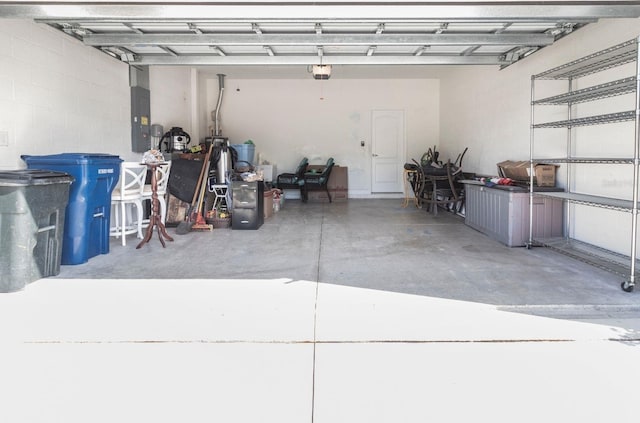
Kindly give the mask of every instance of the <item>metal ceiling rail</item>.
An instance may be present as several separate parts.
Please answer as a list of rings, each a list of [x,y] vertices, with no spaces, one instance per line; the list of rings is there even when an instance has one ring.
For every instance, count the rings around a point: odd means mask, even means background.
[[[554,42],[554,36],[549,34],[522,34],[512,33],[490,34],[357,34],[351,33],[337,34],[189,34],[88,34],[83,37],[83,42],[89,46],[130,46],[161,45],[165,46],[178,45],[281,45],[303,46],[308,45],[368,45],[412,45],[416,46],[431,45],[462,45],[466,46],[483,45],[533,45],[540,46],[549,45]]]
[[[182,55],[176,57],[161,55],[134,55],[125,61],[133,65],[170,65],[174,66],[183,65],[193,66],[224,65],[235,65],[248,66],[259,65],[263,66],[274,65],[321,65],[321,57],[316,55],[302,56],[298,55],[294,56],[226,56],[212,55],[208,56],[200,55]],[[508,65],[512,62],[496,56],[453,56],[435,55],[429,56],[425,55],[417,56],[384,56],[380,55],[362,56],[341,56],[335,55],[328,58],[324,56],[324,63],[330,63],[334,65]]]
[[[480,23],[487,24],[508,22],[508,18],[498,19],[457,19],[448,17],[414,16],[367,18],[346,18],[338,16],[331,18],[284,18],[280,17],[254,18],[239,17],[235,18],[206,17],[191,17],[179,19],[163,19],[141,18],[137,19],[115,18],[99,18],[92,15],[91,17],[79,18],[33,18],[36,22],[45,23],[51,23],[66,22],[71,24],[76,23],[106,23],[155,24],[188,22],[196,25],[205,24],[250,24],[258,21],[263,24],[317,24],[321,25],[328,24],[376,24],[383,22],[394,24],[434,24],[447,21],[459,24],[473,24]],[[514,23],[525,24],[568,22],[585,24],[597,22],[599,17],[575,17],[570,16],[561,18],[515,18],[511,19]],[[2,14],[3,8],[0,3],[0,18],[9,17]],[[638,16],[630,16],[624,15],[620,18],[633,18]],[[637,13],[640,17],[640,9]]]
[[[394,2],[371,0],[214,1],[101,1],[0,1],[0,18],[32,19],[55,28],[122,61],[136,65],[309,65],[325,63],[340,65],[423,65],[450,64],[507,66],[548,45],[586,24],[602,18],[640,18],[640,1],[581,1],[577,0],[547,1],[522,0],[515,2],[470,0],[442,1],[417,1],[407,0]]]
[[[640,4],[635,1],[598,2],[588,1],[555,2],[521,1],[514,4],[472,1],[438,2],[342,2],[338,1],[330,2],[211,2],[204,3],[156,2],[137,3],[123,2],[49,2],[6,2],[0,4],[0,16],[10,18],[47,19],[62,21],[85,20],[90,16],[92,20],[135,21],[173,21],[188,20],[196,23],[202,20],[221,19],[243,19],[250,15],[253,20],[278,19],[293,17],[297,20],[306,19],[315,21],[322,20],[351,19],[384,21],[417,17],[438,21],[467,21],[471,22],[486,21],[493,22],[508,21],[512,22],[527,21],[545,22],[563,20],[640,17]]]

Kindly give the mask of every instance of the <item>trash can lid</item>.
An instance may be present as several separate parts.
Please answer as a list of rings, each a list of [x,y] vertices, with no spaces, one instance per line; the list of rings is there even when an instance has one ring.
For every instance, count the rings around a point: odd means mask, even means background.
[[[63,183],[70,183],[74,181],[73,176],[63,172],[58,172],[46,170],[39,170],[25,169],[23,170],[0,171],[0,186],[18,186],[41,185]]]
[[[22,155],[21,157],[25,162],[33,161],[42,163],[59,164],[83,164],[111,162],[117,162],[119,163],[123,160],[119,157],[120,156],[102,153],[59,153],[61,154],[43,155],[38,156],[34,155]]]

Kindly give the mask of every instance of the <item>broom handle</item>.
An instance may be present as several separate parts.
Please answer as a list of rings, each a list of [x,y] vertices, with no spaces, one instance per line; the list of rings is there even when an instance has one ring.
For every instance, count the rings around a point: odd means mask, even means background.
[[[205,164],[206,169],[205,172],[206,178],[204,178],[201,185],[197,208],[197,213],[201,213],[206,189],[206,182],[208,178],[208,176],[210,165],[209,161],[208,160]]]
[[[191,206],[192,210],[196,205],[196,204],[200,190],[200,188],[205,169],[206,163],[206,162],[202,165],[198,180],[194,189],[194,193],[192,199]]]
[[[200,172],[198,180],[196,186],[194,190],[194,194],[192,198],[191,207],[195,207],[197,203],[196,203],[199,197],[199,192],[201,191],[201,187],[203,183],[204,174],[209,171],[204,169],[208,169],[207,165],[209,162],[213,146],[212,142],[205,156],[205,159]]]

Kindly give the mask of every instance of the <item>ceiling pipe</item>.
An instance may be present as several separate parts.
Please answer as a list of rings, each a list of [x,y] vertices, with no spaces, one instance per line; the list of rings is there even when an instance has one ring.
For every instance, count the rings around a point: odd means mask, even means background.
[[[220,109],[222,101],[224,90],[224,77],[227,75],[221,74],[217,74],[219,83],[219,93],[218,100],[215,113],[215,131],[214,135],[218,138],[221,134],[220,124],[219,119]]]

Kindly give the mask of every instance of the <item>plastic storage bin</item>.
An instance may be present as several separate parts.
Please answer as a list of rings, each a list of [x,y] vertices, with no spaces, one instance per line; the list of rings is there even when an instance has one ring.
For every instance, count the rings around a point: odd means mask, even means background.
[[[530,210],[528,189],[512,186],[497,186],[492,188],[473,182],[465,183],[465,224],[510,247],[516,247],[525,246],[529,239],[529,216]],[[561,199],[557,199],[545,197],[534,197],[533,210],[533,235],[537,238],[563,237],[563,203]],[[550,191],[563,191],[559,189],[546,189]]]
[[[20,290],[30,283],[41,278],[59,274],[60,269],[65,213],[65,209],[68,202],[70,185],[74,178],[65,173],[35,170],[0,171],[0,237],[2,244],[0,251],[0,292],[10,292]]]
[[[22,156],[29,169],[44,169],[65,172],[73,176],[75,180],[70,186],[69,200],[66,210],[61,263],[65,265],[81,264],[87,262],[89,258],[109,252],[109,235],[111,194],[118,181],[121,159],[117,156],[104,154],[65,153],[56,155],[38,156]]]
[[[237,160],[247,162],[253,165],[254,156],[255,152],[255,144],[235,144],[230,146],[237,151]]]

